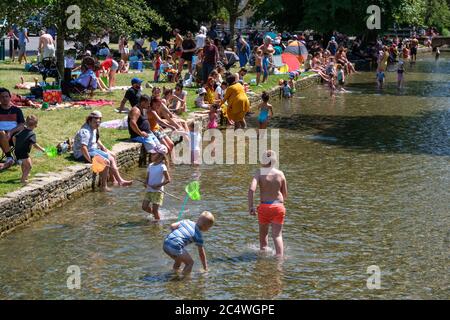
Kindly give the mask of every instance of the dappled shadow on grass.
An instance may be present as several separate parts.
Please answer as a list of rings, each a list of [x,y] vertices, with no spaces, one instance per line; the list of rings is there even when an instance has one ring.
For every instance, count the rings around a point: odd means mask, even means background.
[[[309,131],[314,130],[315,134],[306,139],[319,143],[338,146],[345,148],[363,150],[373,152],[415,154],[424,154],[436,156],[450,156],[450,110],[437,110],[424,112],[417,116],[383,116],[379,115],[369,116],[351,116],[293,115],[288,118],[274,117],[271,122],[271,126],[290,130]]]

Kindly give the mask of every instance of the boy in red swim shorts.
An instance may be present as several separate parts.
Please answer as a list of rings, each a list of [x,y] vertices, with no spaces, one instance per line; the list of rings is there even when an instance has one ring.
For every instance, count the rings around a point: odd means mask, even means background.
[[[269,150],[265,154],[268,163],[263,165],[256,173],[251,183],[248,194],[248,199],[249,213],[255,216],[257,210],[259,225],[260,251],[266,251],[268,244],[268,237],[269,227],[272,226],[272,236],[274,243],[277,257],[283,257],[283,253],[284,249],[282,235],[282,230],[284,222],[285,212],[284,202],[287,198],[287,184],[286,179],[282,171],[278,170],[274,166],[276,162],[276,155],[274,151]],[[258,184],[260,188],[260,195],[261,203],[256,210],[254,206],[253,207],[254,197]]]

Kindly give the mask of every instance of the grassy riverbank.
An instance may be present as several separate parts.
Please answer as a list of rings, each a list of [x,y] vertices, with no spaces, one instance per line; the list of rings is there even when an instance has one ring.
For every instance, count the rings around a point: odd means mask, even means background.
[[[77,108],[48,111],[38,109],[24,108],[24,116],[32,114],[38,116],[39,122],[36,132],[38,143],[45,147],[54,146],[68,138],[72,138],[83,123],[89,111],[84,108]],[[29,94],[29,90],[20,90],[14,89],[15,84],[20,82],[20,76],[24,77],[25,82],[33,82],[35,77],[41,78],[39,74],[25,72],[23,65],[15,64],[7,62],[0,62],[0,87],[5,87],[18,94],[23,95]],[[37,153],[34,149],[31,154],[33,162],[33,168],[30,179],[38,173],[57,172],[74,163],[68,156],[61,156],[51,159]],[[125,92],[120,90],[109,93],[96,92],[94,98],[114,101],[113,107],[107,106],[93,109],[99,109],[103,114],[103,121],[125,118],[126,114],[119,114],[114,111],[119,105]],[[19,166],[15,166],[0,174],[0,196],[4,195],[21,187],[20,181],[21,171]],[[128,139],[128,132],[124,130],[102,129],[101,139],[107,147],[111,148],[115,143]],[[133,77],[138,77],[147,82],[153,80],[153,70],[146,68],[143,73],[131,74],[117,74],[117,86],[129,86]],[[251,86],[252,91],[259,95],[263,90],[270,89],[278,85],[279,79],[287,79],[286,75],[272,75],[266,83],[260,87]],[[194,103],[197,88],[184,88],[188,93],[188,112],[195,110]],[[255,73],[249,73],[245,79],[247,83],[255,77]],[[161,83],[157,86],[175,87],[173,83]],[[151,90],[143,85],[143,93],[151,94]],[[230,71],[236,72],[238,67]]]

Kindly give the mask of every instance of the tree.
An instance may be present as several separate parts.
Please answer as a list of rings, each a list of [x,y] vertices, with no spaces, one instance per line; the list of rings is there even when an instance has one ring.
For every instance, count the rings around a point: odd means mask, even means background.
[[[10,2],[2,1],[0,4],[0,11],[7,12],[7,18],[10,23],[16,23],[20,25],[26,25],[29,15],[36,15],[42,17],[42,21],[45,26],[55,25],[57,30],[57,43],[56,54],[58,69],[62,75],[64,66],[64,43],[66,39],[89,35],[97,36],[106,32],[113,32],[129,34],[133,32],[144,32],[150,30],[155,26],[168,26],[164,19],[148,6],[144,0],[129,0],[125,1],[115,0],[93,0],[85,1],[63,0],[17,0]],[[80,25],[76,26],[77,17],[78,13]]]
[[[235,25],[238,18],[244,14],[248,10],[254,8],[261,4],[262,0],[220,0],[220,4],[228,13],[229,17],[230,31],[231,45],[234,46]]]
[[[450,5],[444,0],[426,0],[426,7],[425,24],[429,26],[437,27],[441,33],[444,29],[448,29],[450,26]]]
[[[193,32],[198,31],[201,24],[212,20],[217,13],[219,12],[220,6],[217,1],[202,0],[147,0],[146,2],[163,17],[168,24],[173,28],[177,28],[183,31],[191,31]],[[160,35],[166,31],[166,30],[157,27],[152,31],[157,34]]]

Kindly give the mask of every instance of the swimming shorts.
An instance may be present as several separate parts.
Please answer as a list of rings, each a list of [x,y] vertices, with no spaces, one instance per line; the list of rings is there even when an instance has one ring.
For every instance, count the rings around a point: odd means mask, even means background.
[[[183,247],[177,244],[175,244],[169,240],[166,240],[164,243],[163,248],[164,252],[170,256],[172,257],[173,256],[177,257],[187,252]]]
[[[271,204],[265,203],[261,203],[257,208],[258,215],[258,219],[260,224],[269,224],[271,223],[283,225],[284,223],[285,213],[286,211],[283,203],[275,203]]]
[[[262,70],[261,66],[257,66],[256,69],[256,73],[261,73],[262,71]]]
[[[144,200],[157,205],[162,206],[164,198],[164,194],[161,192],[146,192]]]

